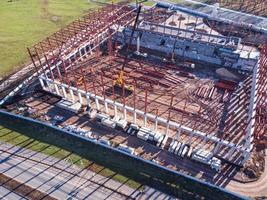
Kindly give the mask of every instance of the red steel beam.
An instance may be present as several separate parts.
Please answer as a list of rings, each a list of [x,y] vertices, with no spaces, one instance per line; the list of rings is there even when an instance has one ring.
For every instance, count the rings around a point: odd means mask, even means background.
[[[39,73],[37,65],[35,63],[31,50],[28,48],[27,48],[29,55],[32,61],[34,67],[39,77]]]

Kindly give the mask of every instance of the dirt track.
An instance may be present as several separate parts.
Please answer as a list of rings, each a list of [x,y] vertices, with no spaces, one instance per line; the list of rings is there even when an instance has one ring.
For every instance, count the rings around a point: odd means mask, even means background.
[[[246,196],[255,197],[266,197],[267,199],[267,157],[265,157],[265,170],[258,181],[253,182],[249,183],[240,183],[235,181],[231,181],[226,187],[226,189],[228,189],[232,191]]]

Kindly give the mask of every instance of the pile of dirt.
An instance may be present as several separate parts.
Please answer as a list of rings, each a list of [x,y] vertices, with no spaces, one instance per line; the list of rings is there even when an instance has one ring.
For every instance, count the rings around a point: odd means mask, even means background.
[[[261,175],[263,173],[265,164],[265,158],[264,160],[265,155],[264,151],[258,151],[254,150],[250,158],[245,164],[243,168],[243,172],[246,177],[250,179],[258,179]]]

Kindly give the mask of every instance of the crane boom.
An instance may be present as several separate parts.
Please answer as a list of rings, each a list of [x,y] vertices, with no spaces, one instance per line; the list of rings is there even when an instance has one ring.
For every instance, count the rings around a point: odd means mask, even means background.
[[[123,88],[131,92],[133,91],[133,87],[132,85],[126,86],[125,84],[124,69],[127,62],[127,57],[126,57],[124,62],[122,66],[122,68],[119,73],[118,78],[115,82],[115,86],[120,87],[118,88]],[[137,10],[137,14],[132,30],[129,43],[128,44],[126,51],[126,55],[128,54],[130,46],[131,46],[134,34],[135,31],[137,27],[138,21],[140,14],[142,6],[140,4]]]

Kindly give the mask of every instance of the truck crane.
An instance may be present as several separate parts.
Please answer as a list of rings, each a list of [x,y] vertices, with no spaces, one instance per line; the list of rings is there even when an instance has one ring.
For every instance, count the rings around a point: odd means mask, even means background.
[[[128,92],[132,92],[134,89],[135,88],[131,85],[127,85],[125,79],[125,71],[124,71],[126,63],[127,63],[127,58],[125,58],[125,60],[122,66],[122,68],[119,73],[118,76],[117,80],[113,81],[116,83],[114,83],[115,87],[119,88],[120,89],[124,89],[128,91]],[[140,4],[137,10],[137,14],[132,31],[131,33],[130,40],[127,47],[126,51],[126,55],[128,54],[130,46],[131,46],[133,38],[133,36],[137,26],[139,17],[141,10],[142,6]]]

